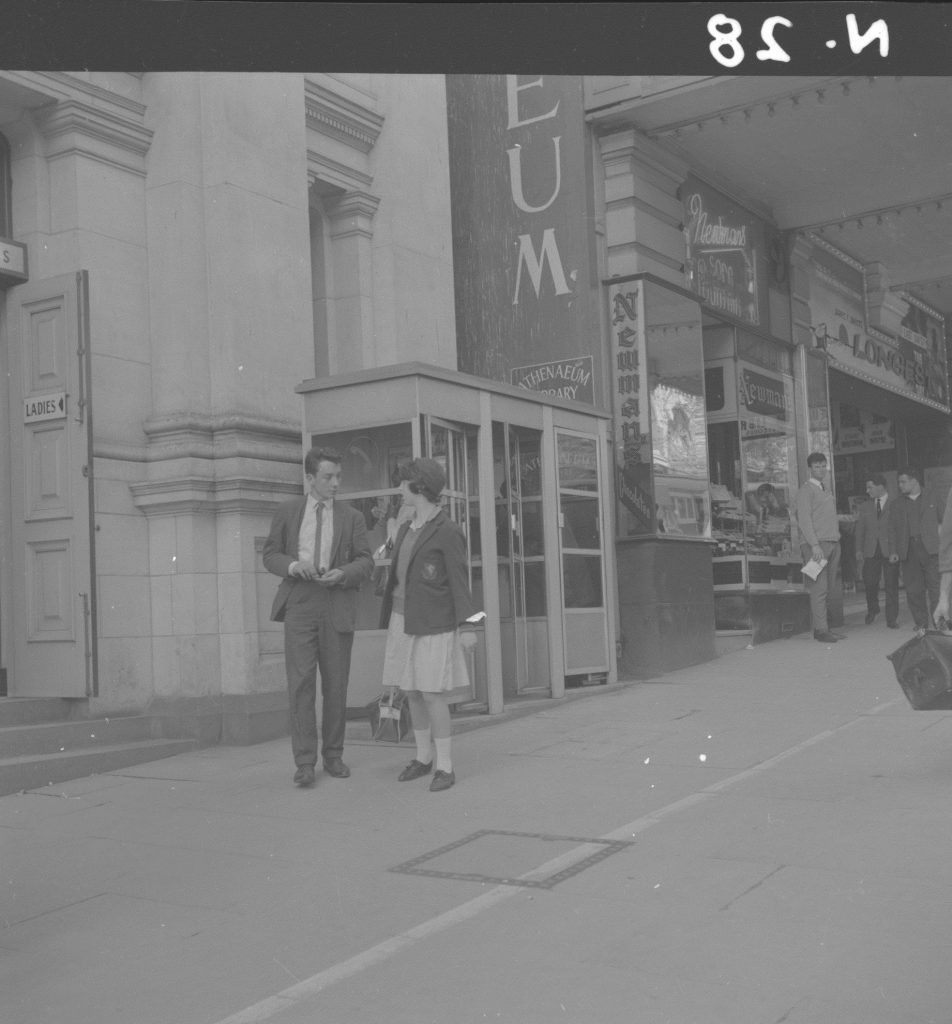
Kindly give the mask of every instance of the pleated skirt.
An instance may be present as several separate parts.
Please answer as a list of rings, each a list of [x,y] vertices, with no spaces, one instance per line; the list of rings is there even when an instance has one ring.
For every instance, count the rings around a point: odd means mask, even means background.
[[[386,644],[383,671],[383,686],[397,686],[402,690],[449,694],[451,703],[464,699],[470,693],[470,681],[465,656],[459,641],[459,631],[419,636],[409,635],[404,632],[404,615],[393,610],[390,620]]]

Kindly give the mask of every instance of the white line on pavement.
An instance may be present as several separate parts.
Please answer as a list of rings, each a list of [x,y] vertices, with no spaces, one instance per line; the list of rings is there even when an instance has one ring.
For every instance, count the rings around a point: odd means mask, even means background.
[[[518,887],[502,885],[446,912],[379,943],[276,994],[218,1022],[218,1024],[260,1024],[301,1003],[340,981],[381,963],[419,942],[476,916],[525,891]],[[697,805],[733,786],[763,772],[815,745],[830,738],[870,716],[902,702],[901,697],[876,706],[834,729],[825,730],[766,760],[627,824],[599,838],[602,842],[628,839],[673,816]],[[550,876],[591,855],[594,846],[585,844],[556,858],[521,876],[525,880]]]

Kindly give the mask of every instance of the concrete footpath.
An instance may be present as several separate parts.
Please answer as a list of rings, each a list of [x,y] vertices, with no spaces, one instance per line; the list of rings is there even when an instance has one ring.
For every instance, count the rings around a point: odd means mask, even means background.
[[[295,789],[287,741],[203,751],[0,799],[0,1020],[5,1024],[481,1024],[947,1024],[952,1018],[952,713],[911,711],[885,656],[911,636],[907,617],[901,630],[862,625],[862,612],[852,611],[839,644],[824,646],[806,635],[743,650],[654,681],[613,687],[460,733],[454,744],[456,788],[432,795],[427,779],[400,785],[394,779],[414,749],[371,742],[365,723],[354,724],[344,755],[354,774],[346,781],[320,775],[313,790]]]

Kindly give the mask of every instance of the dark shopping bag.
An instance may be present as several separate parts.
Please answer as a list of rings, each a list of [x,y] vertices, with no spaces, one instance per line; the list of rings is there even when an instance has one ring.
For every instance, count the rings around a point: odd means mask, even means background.
[[[952,709],[952,634],[928,630],[924,635],[915,636],[887,657],[893,664],[898,681],[912,707],[917,710],[933,710]]]
[[[409,705],[406,695],[397,688],[390,688],[367,705],[368,716],[374,741],[380,740],[399,742],[407,736],[411,727]]]

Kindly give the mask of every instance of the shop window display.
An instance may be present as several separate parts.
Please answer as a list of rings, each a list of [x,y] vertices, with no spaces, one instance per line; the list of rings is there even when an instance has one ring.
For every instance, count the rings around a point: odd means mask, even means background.
[[[694,299],[649,279],[619,284],[612,298],[612,320],[616,342],[615,407],[616,431],[620,441],[615,453],[619,500],[618,531],[621,537],[649,534],[682,538],[705,539],[711,537],[711,523],[700,306]]]
[[[714,553],[714,582],[716,591],[784,589],[800,580],[790,507],[796,490],[796,438],[794,388],[788,353],[740,330],[735,343],[733,328],[713,322],[705,328],[707,404]]]

